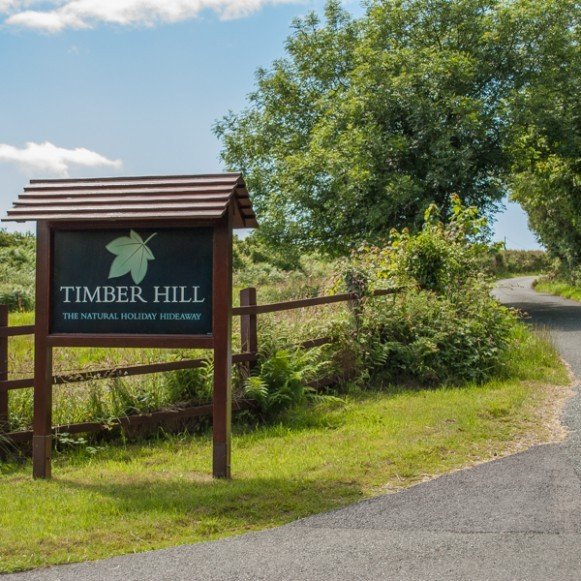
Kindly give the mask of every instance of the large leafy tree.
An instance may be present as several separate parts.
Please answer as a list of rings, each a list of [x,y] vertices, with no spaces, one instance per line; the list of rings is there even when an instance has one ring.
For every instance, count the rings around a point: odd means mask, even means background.
[[[576,0],[373,0],[363,18],[353,22],[335,0],[329,2],[322,22],[314,14],[294,23],[294,31],[287,41],[287,56],[258,73],[256,90],[249,97],[249,106],[240,113],[230,113],[216,124],[216,131],[224,142],[223,157],[229,167],[244,170],[262,221],[262,234],[272,242],[342,254],[361,242],[383,239],[392,227],[419,227],[426,208],[434,202],[449,214],[451,193],[458,193],[466,203],[490,213],[505,193],[513,170],[515,195],[529,211],[533,225],[545,218],[533,218],[540,207],[538,197],[525,197],[532,170],[539,182],[537,192],[545,191],[541,173],[524,161],[531,148],[531,126],[536,155],[548,138],[543,124],[538,124],[532,103],[544,104],[539,88],[554,83],[549,69],[559,67],[564,55],[557,40],[568,20],[556,16],[561,5],[573,6]],[[563,178],[572,174],[561,172],[561,191],[570,191]]]
[[[347,88],[349,71],[353,69],[355,48],[360,35],[359,24],[351,20],[336,1],[327,3],[324,26],[314,13],[293,22],[293,33],[286,41],[286,57],[274,62],[270,69],[258,69],[257,74],[257,88],[249,97],[249,107],[238,114],[231,112],[216,124],[215,131],[222,138],[224,145],[222,155],[228,166],[243,171],[253,196],[253,203],[260,217],[260,234],[270,242],[288,242],[299,247],[311,246],[309,238],[323,227],[324,217],[330,209],[318,207],[317,193],[308,194],[312,176],[301,175],[300,166],[311,155],[310,150],[316,146],[315,133],[334,103],[338,103]],[[317,240],[313,246],[319,246],[321,240]]]
[[[506,86],[512,73],[508,50],[495,34],[496,0],[396,0],[372,4],[366,17],[354,23],[334,0],[327,5],[324,23],[313,14],[294,23],[294,32],[287,42],[287,56],[258,74],[256,91],[250,95],[248,108],[238,114],[230,113],[215,126],[224,143],[223,157],[229,166],[244,170],[253,192],[265,234],[273,240],[336,253],[346,251],[353,244],[386,236],[390,228],[419,225],[426,208],[434,202],[446,210],[451,192],[459,192],[466,202],[489,211],[503,195],[502,177],[507,161],[503,146],[506,127],[501,109]]]
[[[523,67],[527,72],[522,84],[516,88],[511,100],[513,109],[513,126],[512,145],[513,171],[511,177],[512,195],[528,213],[530,225],[547,249],[571,268],[581,265],[581,122],[580,109],[581,83],[581,58],[579,48],[579,4],[574,0],[529,0],[515,5],[526,28],[522,37],[528,40],[526,55],[529,60]]]

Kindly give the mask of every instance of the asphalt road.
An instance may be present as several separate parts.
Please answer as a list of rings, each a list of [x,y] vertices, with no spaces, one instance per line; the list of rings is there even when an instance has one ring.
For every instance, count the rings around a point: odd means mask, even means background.
[[[525,452],[436,479],[395,494],[383,496],[336,511],[308,518],[280,528],[223,540],[121,557],[98,562],[58,567],[2,577],[2,581],[156,580],[318,580],[463,580],[581,581],[581,394],[578,389],[564,411],[563,420],[572,434],[564,443],[533,447]],[[556,344],[577,375],[581,378],[581,304],[534,293],[527,278],[502,281],[496,292],[502,301],[527,311],[532,321],[550,327]]]

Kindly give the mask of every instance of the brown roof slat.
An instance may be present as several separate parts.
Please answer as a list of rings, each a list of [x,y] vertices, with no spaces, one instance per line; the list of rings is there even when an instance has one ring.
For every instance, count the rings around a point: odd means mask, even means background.
[[[146,204],[129,204],[117,203],[105,206],[81,205],[69,206],[55,205],[39,207],[15,207],[9,211],[9,215],[25,215],[31,213],[36,213],[40,214],[47,213],[105,213],[109,211],[122,212],[133,212],[148,211],[153,208],[157,211],[186,211],[190,210],[195,211],[218,211],[222,214],[225,210],[225,204],[158,204],[153,206]]]
[[[75,181],[63,183],[49,182],[38,182],[25,187],[25,191],[56,190],[65,190],[63,189],[77,190],[81,189],[86,190],[104,188],[116,190],[123,189],[141,189],[149,187],[163,188],[170,187],[200,187],[223,186],[230,188],[236,187],[239,179],[205,179],[201,180],[185,179],[183,180],[143,181]]]
[[[75,215],[74,217],[70,214],[57,213],[51,214],[31,214],[26,216],[12,217],[8,219],[15,221],[33,221],[44,220],[55,221],[90,220],[102,219],[107,220],[113,219],[120,220],[144,219],[189,218],[193,217],[180,211],[175,211],[157,212],[151,210],[142,213],[140,212],[128,217],[127,213],[120,212],[95,213],[83,215]],[[205,211],[201,212],[197,212],[195,218],[216,219],[220,218],[224,214],[216,211]]]
[[[32,180],[9,211],[6,220],[23,221],[46,220],[73,220],[102,219],[107,220],[122,219],[127,220],[149,218],[217,219],[224,214],[230,203],[235,204],[234,227],[251,227],[256,225],[256,219],[242,175],[237,173],[227,174],[217,174],[173,176],[157,176],[48,180]]]
[[[66,196],[79,197],[97,195],[123,196],[130,195],[146,195],[155,194],[166,195],[186,193],[199,194],[217,194],[215,195],[231,194],[234,189],[230,186],[225,185],[215,186],[186,186],[175,187],[156,187],[137,189],[128,188],[122,189],[101,188],[95,187],[86,190],[82,189],[72,189],[68,188],[60,189],[43,189],[33,190],[25,189],[21,195],[28,198]]]
[[[145,203],[149,205],[154,204],[190,203],[203,204],[217,204],[223,206],[229,202],[230,194],[223,194],[219,196],[198,196],[194,195],[174,196],[163,196],[157,195],[147,196],[107,197],[99,196],[76,199],[68,197],[40,198],[27,199],[21,196],[18,201],[14,203],[14,207],[27,207],[32,208],[42,206],[58,206],[65,205],[69,206],[98,205],[107,204],[111,205],[120,204]]]
[[[199,180],[211,178],[222,179],[237,179],[242,177],[242,174],[238,172],[226,172],[222,173],[202,174],[166,175],[134,176],[106,177],[102,178],[65,178],[44,180],[42,179],[31,179],[30,184],[47,183],[53,184],[62,183],[85,182],[114,182],[118,181],[127,182],[136,182],[145,181],[164,182],[188,179],[195,180]]]

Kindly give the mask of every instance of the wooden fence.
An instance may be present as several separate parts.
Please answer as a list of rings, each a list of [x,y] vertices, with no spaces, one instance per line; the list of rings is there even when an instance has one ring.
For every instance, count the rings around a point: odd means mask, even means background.
[[[262,314],[298,309],[343,302],[356,306],[359,299],[355,293],[348,293],[267,304],[258,305],[256,288],[245,288],[240,293],[240,306],[232,308],[232,315],[240,317],[240,353],[233,355],[233,363],[244,366],[249,373],[258,358],[258,316]],[[33,377],[21,379],[9,379],[8,358],[10,337],[34,334],[35,325],[17,326],[9,326],[8,306],[0,305],[0,436],[15,444],[26,444],[32,441],[32,430],[9,432],[9,403],[8,394],[9,390],[33,388]],[[108,430],[116,426],[125,428],[138,426],[161,425],[167,422],[212,415],[212,405],[204,405],[173,410],[164,410],[123,417],[110,424],[104,424],[100,422],[90,422],[53,426],[53,433],[93,433]],[[206,359],[189,359],[177,361],[144,364],[53,376],[54,385],[80,382],[91,380],[142,375],[188,369],[201,368],[205,363]],[[311,348],[329,343],[330,339],[325,337],[305,341],[300,345],[304,348]],[[246,399],[233,402],[233,411],[250,408],[253,404]],[[396,293],[397,289],[376,290],[372,296],[383,296]],[[318,381],[318,386],[327,385],[330,381]],[[360,309],[354,307],[353,312],[357,318]]]

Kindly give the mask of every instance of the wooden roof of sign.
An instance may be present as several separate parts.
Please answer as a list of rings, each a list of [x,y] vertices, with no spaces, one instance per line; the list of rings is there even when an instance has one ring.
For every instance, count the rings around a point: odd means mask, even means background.
[[[2,221],[25,221],[134,220],[198,219],[213,221],[222,217],[231,203],[234,209],[233,228],[252,228],[258,225],[242,175],[238,173],[177,176],[132,177],[77,179],[31,180]]]

